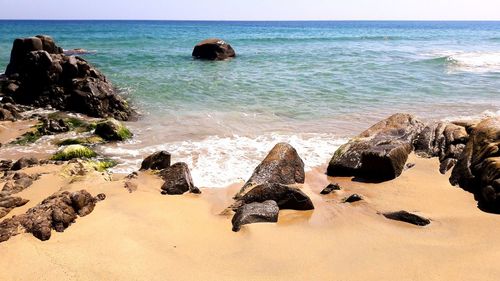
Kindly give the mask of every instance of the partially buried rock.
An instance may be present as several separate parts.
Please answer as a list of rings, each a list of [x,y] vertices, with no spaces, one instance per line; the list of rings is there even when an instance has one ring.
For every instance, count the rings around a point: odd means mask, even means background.
[[[10,60],[5,73],[10,84],[4,83],[0,91],[9,94],[16,103],[39,107],[52,107],[60,110],[80,112],[95,117],[111,117],[121,120],[129,120],[136,115],[125,100],[119,96],[115,87],[108,81],[106,77],[82,58],[74,56],[66,56],[50,36],[40,35],[36,37],[16,39],[13,44]],[[16,85],[17,89],[8,89],[9,85]]]
[[[232,223],[233,227],[232,230],[236,232],[240,230],[242,225],[254,223],[271,222],[277,222],[278,220],[279,209],[277,203],[271,200],[260,203],[256,202],[244,205],[239,208],[238,209],[232,219]]]
[[[419,226],[424,226],[430,224],[430,220],[426,218],[417,215],[404,211],[397,211],[399,212],[386,213],[382,214],[388,219],[400,221],[412,224]]]
[[[171,160],[171,155],[169,152],[165,151],[158,151],[160,152],[156,152],[149,156],[145,158],[141,164],[141,166],[140,170],[149,170],[147,169],[156,170],[161,170],[166,168],[170,166]]]
[[[97,123],[95,133],[96,134],[106,140],[111,141],[122,141],[131,138],[133,135],[122,123],[114,119],[107,119],[107,120]]]
[[[359,135],[340,147],[334,154],[328,166],[327,173],[330,176],[353,176],[372,181],[384,181],[393,179],[399,176],[402,172],[405,166],[408,156],[413,149],[413,140],[425,125],[413,116],[408,114],[394,114],[388,118],[374,125]]]
[[[65,161],[70,160],[76,158],[91,158],[97,156],[97,154],[91,149],[85,146],[76,144],[75,145],[71,145],[64,147],[61,148],[57,153],[53,155],[51,159],[54,160]]]
[[[321,191],[320,194],[325,195],[329,194],[334,191],[337,190],[341,190],[341,188],[338,184],[332,183],[331,183]]]
[[[160,175],[165,181],[161,188],[162,190],[162,194],[174,195],[178,195],[183,194],[188,191],[192,193],[202,193],[198,188],[194,186],[188,165],[182,162],[178,162],[160,172]]]
[[[257,166],[249,180],[244,185],[234,198],[237,199],[243,196],[243,195],[254,187],[266,183],[291,184],[300,183],[304,183],[305,179],[304,164],[297,152],[289,143],[277,143],[262,162]]]
[[[280,209],[307,210],[311,210],[315,208],[310,198],[298,188],[288,186],[276,183],[266,183],[257,186],[244,195],[239,199],[236,202],[231,208],[236,209],[245,204],[249,204],[255,202],[264,202],[270,200],[272,200],[276,202]]]
[[[39,163],[37,159],[34,157],[22,157],[12,165],[11,170],[15,171],[20,170],[24,168],[36,165]]]
[[[343,200],[344,203],[352,203],[357,202],[363,200],[363,199],[360,195],[356,194],[353,194]]]
[[[198,59],[215,60],[223,60],[237,56],[236,55],[234,49],[228,43],[223,40],[215,38],[207,39],[199,43],[195,46],[193,51],[192,56]]]
[[[25,232],[31,233],[37,238],[43,241],[50,239],[52,229],[58,232],[62,232],[74,222],[78,216],[83,216],[87,215],[93,211],[95,204],[98,200],[94,198],[85,190],[81,190],[73,193],[67,192],[57,193],[47,198],[35,207],[31,208],[24,214],[12,217],[14,218],[4,220],[0,225],[0,242],[6,241],[11,237],[20,233]]]

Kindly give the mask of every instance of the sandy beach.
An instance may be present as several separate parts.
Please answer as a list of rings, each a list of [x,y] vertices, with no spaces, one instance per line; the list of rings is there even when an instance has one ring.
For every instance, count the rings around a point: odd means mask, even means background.
[[[500,251],[500,245],[495,241],[500,234],[500,217],[479,210],[472,194],[448,184],[448,175],[439,175],[437,159],[423,159],[411,154],[409,162],[416,165],[394,180],[376,184],[358,182],[346,177],[332,179],[325,175],[326,164],[307,173],[305,184],[299,187],[311,198],[316,208],[312,211],[282,210],[277,224],[264,223],[247,225],[238,233],[232,232],[230,218],[219,214],[232,202],[232,197],[242,184],[218,189],[203,189],[201,195],[162,196],[159,191],[163,181],[151,172],[141,172],[135,181],[138,189],[131,193],[124,187],[125,177],[94,171],[76,178],[65,176],[66,166],[46,165],[23,169],[26,174],[42,173],[42,177],[29,188],[16,195],[31,200],[28,204],[13,210],[8,216],[21,214],[54,192],[86,189],[93,195],[104,192],[107,199],[99,203],[91,214],[80,218],[62,233],[53,232],[51,240],[41,242],[30,234],[20,234],[0,244],[0,280],[268,280],[495,280],[500,271],[496,264]],[[431,225],[420,227],[386,219],[380,212],[405,210],[430,218]],[[338,182],[344,189],[328,195],[318,194],[330,182]],[[354,193],[361,195],[365,200],[351,204],[342,203],[343,198]],[[3,140],[9,137],[0,133]]]

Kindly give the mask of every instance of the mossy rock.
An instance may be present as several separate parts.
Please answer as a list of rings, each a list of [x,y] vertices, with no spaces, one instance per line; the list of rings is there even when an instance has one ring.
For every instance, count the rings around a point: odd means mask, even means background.
[[[56,142],[56,145],[60,146],[64,146],[76,144],[87,145],[99,144],[105,142],[103,141],[105,140],[98,136],[91,136],[87,137],[82,137],[66,139]]]
[[[96,124],[95,133],[97,135],[108,141],[122,141],[131,138],[133,135],[123,124],[118,121],[114,119],[107,119],[107,120],[100,122]]]
[[[96,171],[103,172],[108,169],[113,167],[117,165],[118,163],[117,161],[109,159],[105,159],[105,160],[94,161],[90,161],[88,162]]]
[[[85,146],[77,144],[73,144],[62,148],[57,153],[53,155],[51,159],[54,160],[60,160],[64,161],[69,160],[75,158],[91,158],[97,156],[97,153],[96,153],[91,149]]]

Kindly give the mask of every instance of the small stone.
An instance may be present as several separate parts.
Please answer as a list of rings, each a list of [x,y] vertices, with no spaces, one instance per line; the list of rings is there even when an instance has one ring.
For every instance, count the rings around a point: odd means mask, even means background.
[[[338,184],[334,183],[331,183],[321,191],[320,194],[325,195],[329,194],[335,190],[341,190],[341,188]]]
[[[383,215],[387,218],[392,220],[396,220],[416,225],[420,226],[424,226],[430,224],[430,220],[428,219],[402,210],[402,211],[395,212],[389,213],[384,213]]]
[[[363,199],[360,195],[356,194],[353,194],[351,195],[345,199],[344,200],[343,202],[346,203],[352,203],[363,200]]]

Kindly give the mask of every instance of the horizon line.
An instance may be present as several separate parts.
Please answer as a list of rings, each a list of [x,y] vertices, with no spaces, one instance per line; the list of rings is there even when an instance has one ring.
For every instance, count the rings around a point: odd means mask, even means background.
[[[0,18],[0,21],[167,21],[174,22],[172,21],[183,22],[500,22],[500,19],[330,19],[322,19],[318,20],[312,19],[258,19],[253,20],[243,19],[240,20],[236,19],[165,19],[28,19],[4,18]]]

